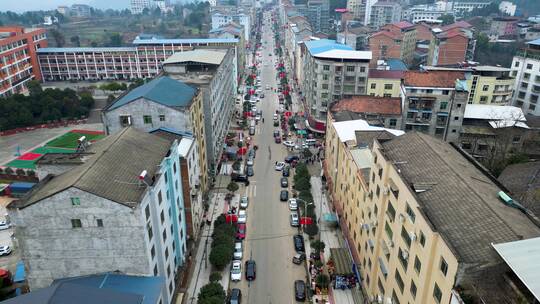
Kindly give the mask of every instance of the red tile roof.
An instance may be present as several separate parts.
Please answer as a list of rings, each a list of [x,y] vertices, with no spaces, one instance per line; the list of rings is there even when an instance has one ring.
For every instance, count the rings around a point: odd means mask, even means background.
[[[384,30],[382,31],[380,31],[372,35],[371,37],[375,37],[383,35],[391,38],[394,39],[400,38],[400,34],[397,34],[397,33]]]
[[[414,26],[413,24],[407,21],[401,21],[401,22],[390,24],[401,29],[404,29]]]
[[[352,98],[342,100],[332,106],[332,112],[347,111],[358,113],[368,113],[388,115],[401,115],[401,99],[397,97],[396,98],[390,97],[378,97],[366,95],[362,95],[360,96],[355,96]]]
[[[446,31],[451,30],[449,29],[462,28],[471,28],[472,26],[471,24],[465,21],[459,21],[452,24],[447,25],[442,27],[441,30]]]
[[[447,71],[431,71],[427,72],[423,71],[406,71],[404,77],[404,83],[406,86],[427,87],[436,87],[451,88],[455,87],[455,81],[458,79],[465,79],[463,72]]]
[[[384,70],[370,69],[368,74],[368,78],[375,78],[396,79],[400,79],[404,76],[404,71],[388,70]]]

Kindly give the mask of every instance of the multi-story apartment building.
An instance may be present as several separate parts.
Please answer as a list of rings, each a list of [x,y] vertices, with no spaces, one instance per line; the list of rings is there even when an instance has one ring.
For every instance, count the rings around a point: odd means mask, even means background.
[[[133,128],[126,128],[92,145],[89,150],[92,154],[85,163],[57,176],[50,176],[41,182],[33,192],[23,199],[11,203],[8,207],[9,217],[15,225],[18,242],[26,266],[28,283],[31,289],[45,288],[55,279],[115,271],[137,275],[165,277],[166,288],[162,289],[163,303],[171,303],[176,287],[175,276],[187,258],[186,241],[186,227],[184,211],[178,142],[169,141]]]
[[[473,59],[476,41],[473,38],[472,26],[465,22],[460,21],[453,24],[438,28],[431,29],[434,34],[429,47],[428,65],[451,65],[465,62]]]
[[[403,118],[404,131],[419,131],[449,142],[456,142],[458,139],[469,94],[466,88],[465,78],[464,73],[460,72],[434,71],[427,72],[423,71],[406,71],[402,82],[403,110],[404,120]]]
[[[379,1],[372,5],[370,14],[369,25],[376,28],[380,28],[384,25],[394,23],[401,21],[402,13],[402,9],[400,3],[396,1],[392,0],[383,0]]]
[[[249,12],[245,12],[242,8],[238,7],[222,6],[213,6],[211,12],[211,29],[217,29],[226,25],[232,22],[234,22],[243,26],[244,33],[244,37],[248,42],[250,39],[252,26],[251,25],[252,21]]]
[[[351,46],[355,50],[368,50],[369,45],[368,42],[368,37],[374,31],[370,27],[364,26],[354,26],[347,24],[344,28],[342,32],[338,32],[336,39],[338,43],[345,44]]]
[[[234,111],[235,100],[237,89],[236,74],[236,58],[233,50],[210,50],[206,49],[183,52],[174,54],[163,63],[164,73],[174,79],[198,88],[201,93],[203,105],[204,121],[206,132],[206,152],[209,168],[211,172],[216,170],[222,155],[224,143],[229,127],[230,121]]]
[[[368,25],[370,21],[371,11],[374,4],[377,3],[377,0],[347,0],[347,7],[348,11],[352,13],[355,19],[360,21],[364,25]]]
[[[89,5],[83,4],[73,4],[71,7],[70,12],[72,16],[80,18],[87,18],[91,16],[91,8]]]
[[[440,140],[418,132],[412,132],[396,137],[386,132],[352,132],[342,127],[343,122],[328,123],[325,153],[325,174],[329,191],[354,260],[362,278],[361,286],[370,301],[381,303],[462,303],[466,297],[475,303],[516,303],[526,289],[504,275],[511,270],[497,254],[492,245],[540,236],[540,229],[521,211],[502,202],[500,197],[506,190],[491,176],[454,147]]]
[[[369,49],[372,51],[373,55],[370,65],[372,67],[376,67],[379,60],[384,60],[392,58],[402,59],[408,65],[413,63],[416,44],[416,31],[413,24],[405,21],[383,26],[380,31],[372,35],[369,39]]]
[[[40,80],[42,76],[39,68],[36,50],[47,46],[47,41],[45,29],[37,28],[26,28],[15,26],[2,26],[0,29],[0,97],[7,96],[17,93],[23,93],[27,91],[27,82],[33,79]]]
[[[133,42],[134,47],[118,47],[90,48],[86,47],[76,48],[43,48],[38,50],[39,69],[44,81],[67,80],[115,80],[141,78],[153,78],[162,71],[162,62],[174,53],[192,50],[196,48],[221,48],[225,49],[230,48],[234,49],[237,57],[237,61],[240,66],[244,65],[244,47],[240,46],[240,40],[235,38],[229,39],[203,38],[197,39],[163,39],[155,37],[146,38],[138,37]]]
[[[292,69],[295,81],[301,83],[303,68],[303,57],[301,44],[307,41],[312,40],[313,34],[309,21],[303,16],[296,15],[288,18],[288,22],[286,25],[285,34],[284,51],[286,58],[289,62]]]
[[[512,72],[511,76],[515,77],[515,81],[513,99],[513,105],[522,108],[525,114],[531,114],[536,116],[540,116],[540,105],[538,105],[538,101],[540,94],[540,39],[527,42],[527,47],[517,52],[513,59],[511,68]]]
[[[169,128],[181,132],[192,134],[196,141],[199,148],[201,179],[201,188],[204,194],[209,189],[208,178],[208,164],[206,142],[206,131],[204,117],[203,99],[201,91],[181,82],[165,76],[161,76],[122,95],[116,100],[103,109],[102,120],[107,134],[114,134],[129,126],[148,132],[160,127]]]
[[[397,97],[380,97],[365,95],[361,95],[339,101],[331,106],[331,116],[336,121],[357,120],[359,119],[364,120],[371,126],[375,126],[393,129],[401,129],[402,121],[402,113],[401,98]]]
[[[468,104],[480,104],[509,105],[512,101],[512,95],[514,87],[515,78],[511,76],[511,69],[497,66],[465,66],[460,64],[455,67],[441,67],[423,66],[424,70],[432,71],[463,72],[465,76],[469,93]]]
[[[490,24],[489,35],[497,37],[516,37],[518,34],[518,29],[517,24],[521,19],[517,17],[498,17],[492,19]]]
[[[329,0],[308,0],[306,4],[298,4],[293,7],[308,19],[314,32],[321,32],[327,34],[330,29],[330,5]]]
[[[151,9],[152,7],[152,0],[131,0],[130,6],[130,10],[132,14],[141,14],[144,10],[145,9]]]
[[[431,4],[419,4],[421,5],[416,5],[408,8],[403,11],[403,19],[411,22],[416,23],[424,21],[437,21],[441,16],[449,14],[449,15],[453,15],[453,11],[447,11],[436,6]]]
[[[368,75],[367,94],[371,96],[386,97],[401,97],[401,82],[403,78],[404,71],[385,70],[370,69]]]
[[[304,62],[303,90],[305,97],[305,108],[308,113],[309,128],[316,132],[325,133],[326,115],[329,107],[332,102],[357,95],[365,95],[366,89],[369,64],[371,57],[371,51],[354,51],[350,46],[338,44],[333,40],[321,39],[323,40],[314,40],[305,42],[306,54]]]

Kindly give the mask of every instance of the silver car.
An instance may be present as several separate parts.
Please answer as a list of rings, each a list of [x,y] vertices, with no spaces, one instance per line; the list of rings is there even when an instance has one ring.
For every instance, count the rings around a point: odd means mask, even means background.
[[[240,242],[235,242],[235,250],[233,255],[234,259],[235,260],[241,260],[243,255],[243,247],[242,242],[238,241]]]
[[[299,217],[297,212],[291,212],[290,217],[290,225],[293,227],[298,227],[299,225]]]

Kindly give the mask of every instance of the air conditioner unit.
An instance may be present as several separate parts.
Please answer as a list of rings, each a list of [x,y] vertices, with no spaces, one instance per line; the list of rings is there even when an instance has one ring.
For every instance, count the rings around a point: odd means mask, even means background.
[[[409,232],[409,238],[412,240],[410,241],[414,241],[418,238],[417,237],[414,231],[410,231],[412,232]]]
[[[400,222],[403,223],[404,223],[405,219],[405,216],[403,214],[399,214],[398,217]]]
[[[402,251],[401,255],[403,259],[406,259],[404,260],[408,259],[409,255],[408,251],[404,250],[405,251]]]

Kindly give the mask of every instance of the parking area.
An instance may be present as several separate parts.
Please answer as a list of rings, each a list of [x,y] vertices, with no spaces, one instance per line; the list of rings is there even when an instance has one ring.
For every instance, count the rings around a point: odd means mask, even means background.
[[[0,269],[7,269],[13,273],[15,272],[16,264],[21,260],[20,253],[18,249],[17,243],[12,236],[14,233],[14,228],[13,227],[4,230],[0,230],[0,246],[4,246],[7,245],[11,247],[12,251],[10,255],[4,256],[0,256]],[[6,206],[15,199],[3,196],[0,196],[0,221],[6,220],[7,211]]]

